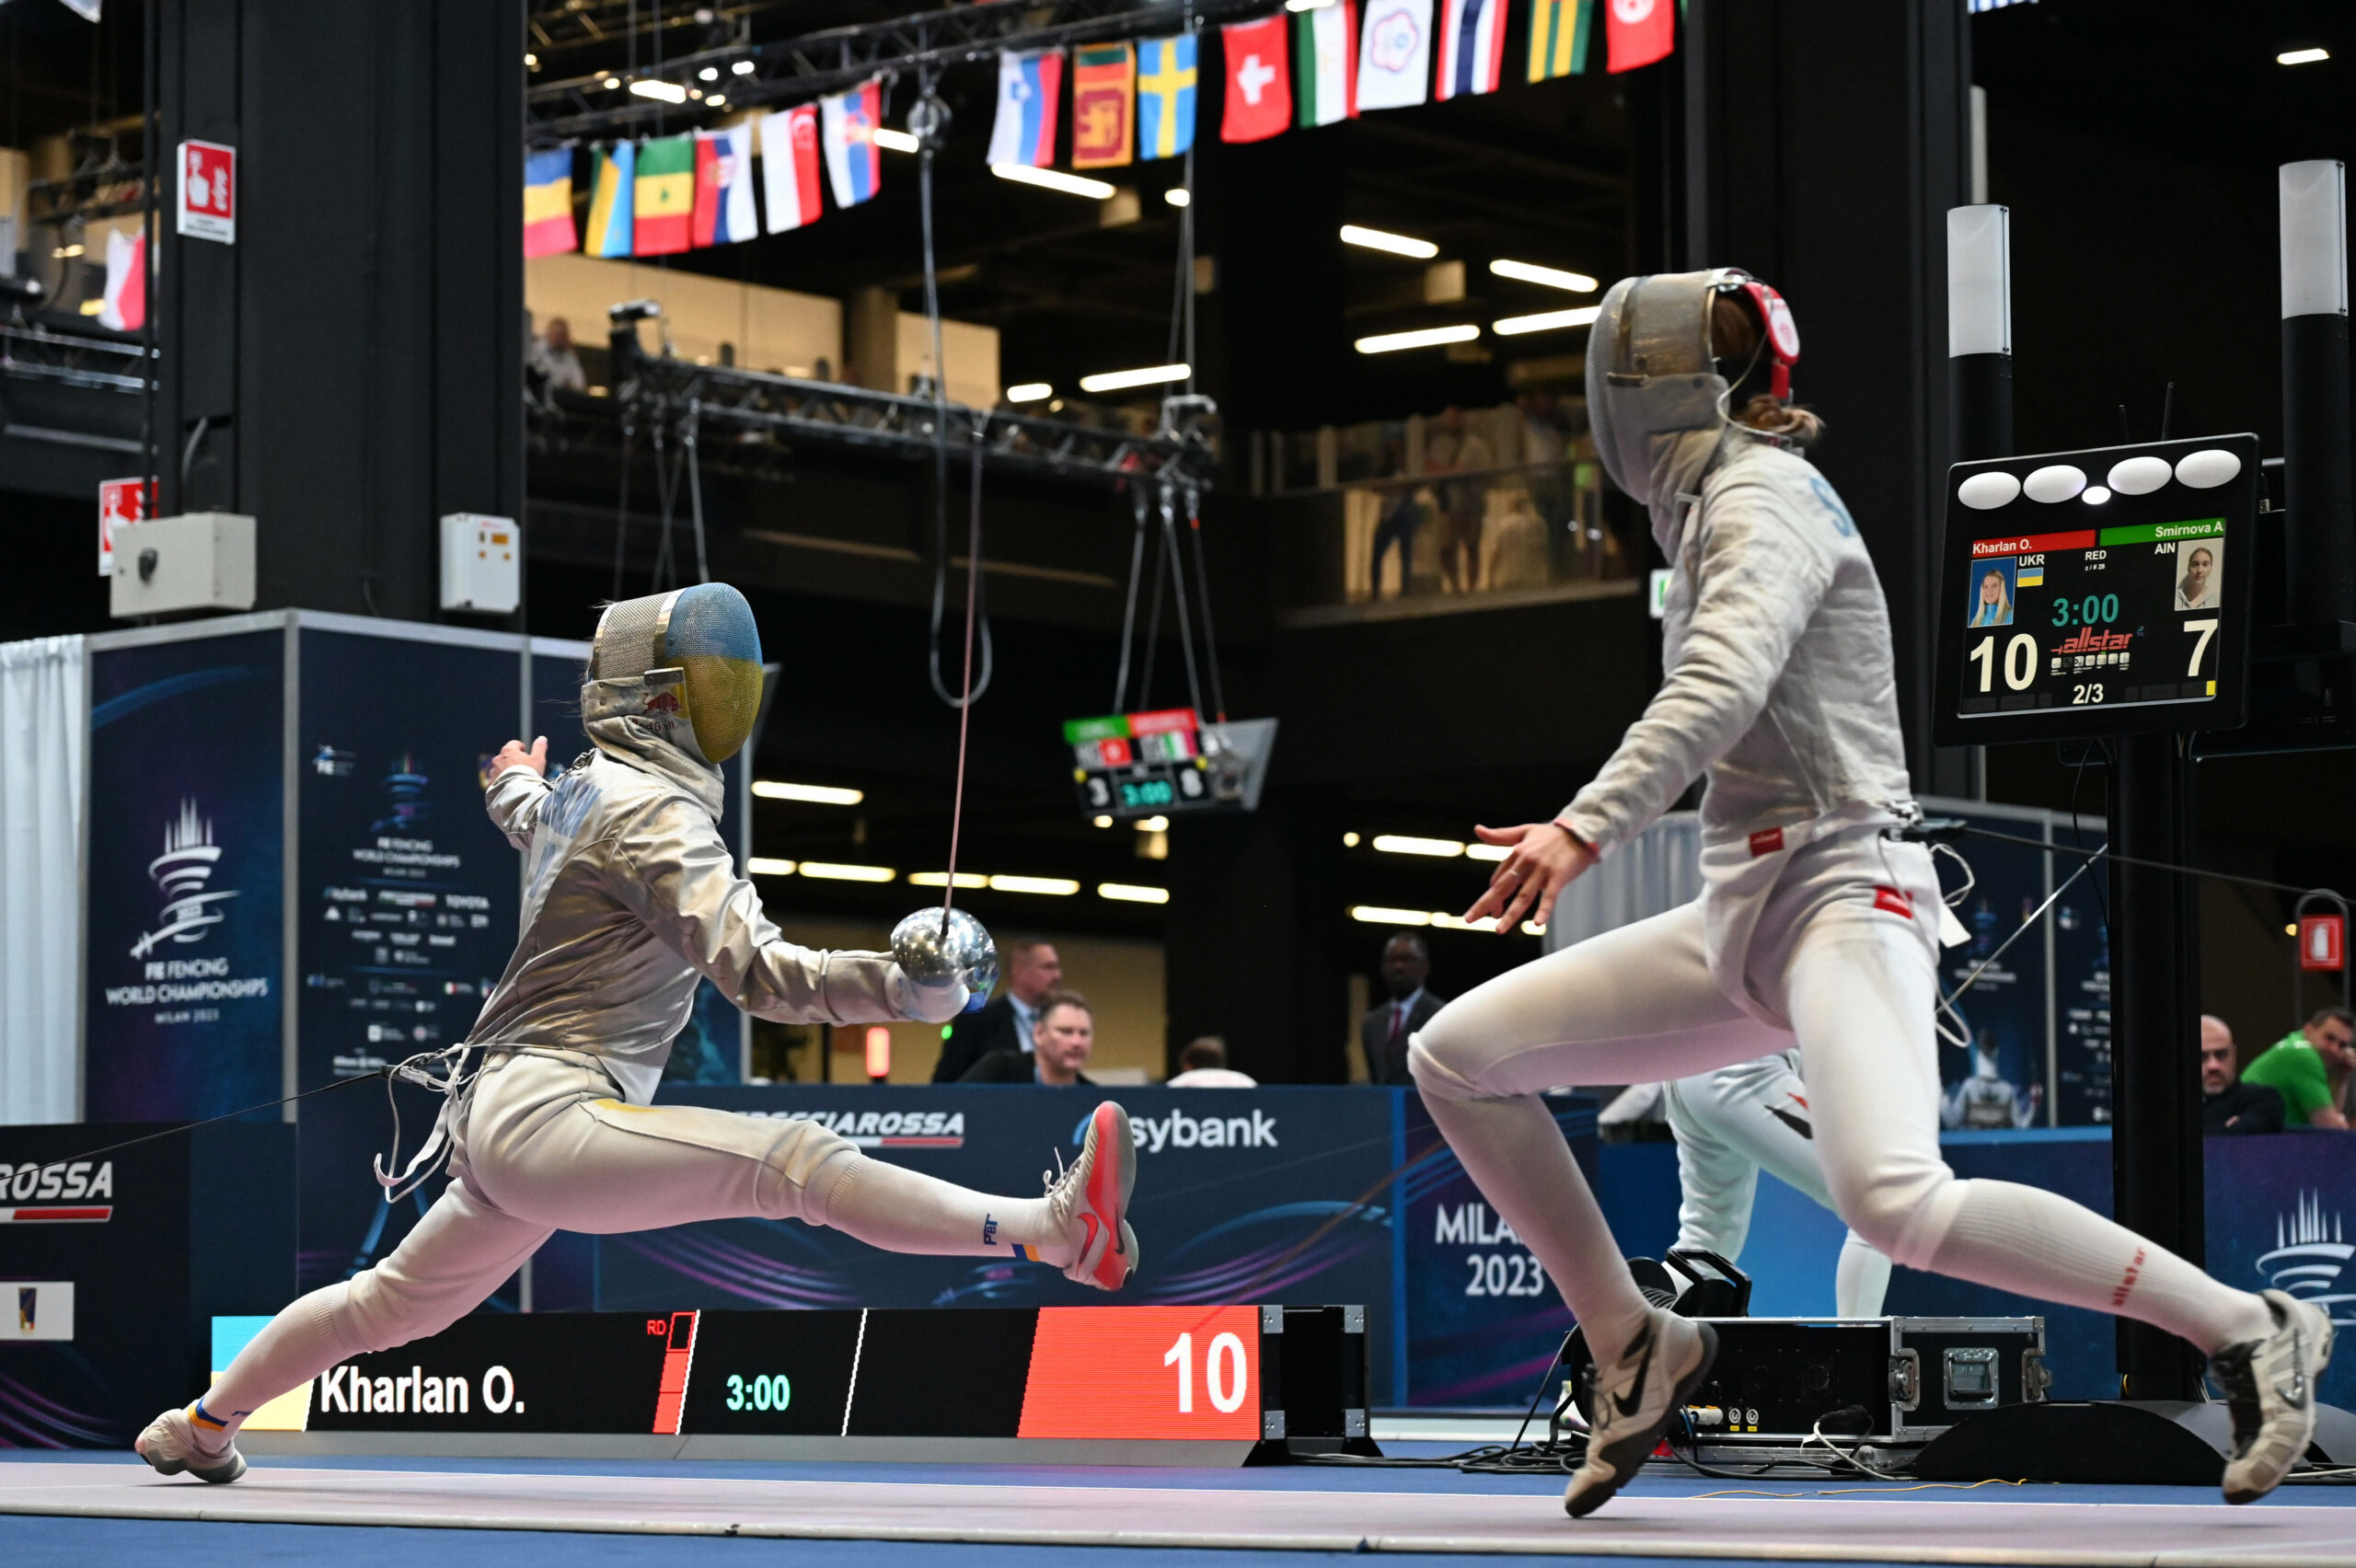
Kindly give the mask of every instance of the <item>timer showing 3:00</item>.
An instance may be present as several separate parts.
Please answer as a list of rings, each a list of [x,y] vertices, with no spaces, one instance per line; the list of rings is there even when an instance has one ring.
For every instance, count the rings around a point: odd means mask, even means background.
[[[789,1408],[791,1393],[790,1378],[784,1374],[755,1376],[749,1378],[732,1373],[726,1377],[726,1408],[732,1412],[746,1410],[783,1412]]]

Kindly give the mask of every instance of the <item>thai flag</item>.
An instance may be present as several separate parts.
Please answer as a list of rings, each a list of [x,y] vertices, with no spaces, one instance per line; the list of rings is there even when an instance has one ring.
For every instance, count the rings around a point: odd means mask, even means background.
[[[1445,0],[1438,39],[1439,57],[1436,97],[1442,98],[1495,92],[1499,86],[1505,29],[1505,0]]]
[[[1047,167],[1053,164],[1064,57],[1060,49],[1025,52],[1008,52],[999,57],[998,104],[987,160],[990,165],[1013,164]]]
[[[878,77],[845,93],[821,98],[822,144],[832,191],[838,206],[846,207],[865,202],[875,194],[880,185],[880,153],[873,138],[882,116],[882,82]]]

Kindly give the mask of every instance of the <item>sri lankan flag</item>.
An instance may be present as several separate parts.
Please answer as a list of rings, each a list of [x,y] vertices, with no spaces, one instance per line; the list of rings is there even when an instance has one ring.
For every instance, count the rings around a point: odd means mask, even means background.
[[[527,155],[525,177],[525,255],[528,258],[573,249],[577,244],[572,208],[572,153],[568,147]]]
[[[642,256],[687,251],[690,247],[695,179],[695,138],[691,133],[649,140],[640,146],[636,164],[633,254]]]
[[[1531,0],[1528,81],[1534,83],[1559,76],[1586,72],[1597,0]]]

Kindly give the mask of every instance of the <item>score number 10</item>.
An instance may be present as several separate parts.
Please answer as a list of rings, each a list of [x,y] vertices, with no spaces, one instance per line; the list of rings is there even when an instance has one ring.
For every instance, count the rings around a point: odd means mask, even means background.
[[[1249,1392],[1246,1352],[1239,1334],[1222,1332],[1210,1340],[1205,1360],[1205,1386],[1210,1404],[1221,1413],[1232,1413],[1242,1407]],[[1194,1412],[1194,1333],[1181,1332],[1162,1358],[1162,1366],[1176,1367],[1176,1408],[1179,1414]]]

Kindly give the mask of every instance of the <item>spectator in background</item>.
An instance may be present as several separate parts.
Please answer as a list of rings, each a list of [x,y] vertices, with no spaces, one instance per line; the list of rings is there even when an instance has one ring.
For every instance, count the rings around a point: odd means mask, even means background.
[[[2271,1088],[2238,1081],[2235,1046],[2229,1026],[2214,1015],[2203,1015],[2200,1020],[2203,1134],[2207,1135],[2280,1133],[2283,1127],[2283,1101]]]
[[[1043,999],[1061,985],[1062,973],[1057,949],[1045,941],[1017,941],[1006,948],[1005,990],[978,1010],[961,1015],[950,1027],[931,1079],[936,1083],[957,1082],[987,1055],[1006,1049],[1023,1055],[1032,1050]]]
[[[967,1083],[1033,1083],[1055,1087],[1092,1084],[1082,1071],[1093,1049],[1093,1020],[1091,1006],[1076,992],[1058,990],[1041,997],[1031,1053],[1001,1048],[984,1056],[957,1081]]]
[[[2241,1073],[2242,1081],[2275,1090],[2281,1101],[2285,1125],[2348,1130],[2350,1121],[2334,1104],[2329,1082],[2332,1072],[2356,1066],[2356,1017],[2344,1008],[2331,1007],[2318,1010],[2301,1030],[2292,1033],[2253,1060]]]
[[[1391,1000],[1369,1012],[1361,1022],[1361,1037],[1369,1080],[1377,1084],[1410,1084],[1407,1054],[1410,1036],[1436,1015],[1445,999],[1426,989],[1431,963],[1424,939],[1410,932],[1400,932],[1387,941],[1381,957],[1381,976]]]
[[[1168,1080],[1166,1088],[1257,1088],[1256,1079],[1227,1066],[1227,1053],[1223,1040],[1216,1036],[1204,1036],[1191,1043],[1182,1051],[1179,1059],[1180,1072]]]
[[[1441,574],[1458,593],[1471,593],[1479,583],[1486,488],[1481,479],[1458,479],[1440,486],[1440,503],[1443,518],[1440,543]],[[1487,441],[1469,425],[1462,409],[1452,405],[1442,410],[1426,444],[1426,474],[1476,473],[1495,467],[1495,455]]]
[[[560,387],[580,393],[585,386],[584,372],[570,335],[569,321],[557,316],[549,319],[543,336],[536,341],[531,357],[532,368],[539,371],[551,389]]]

